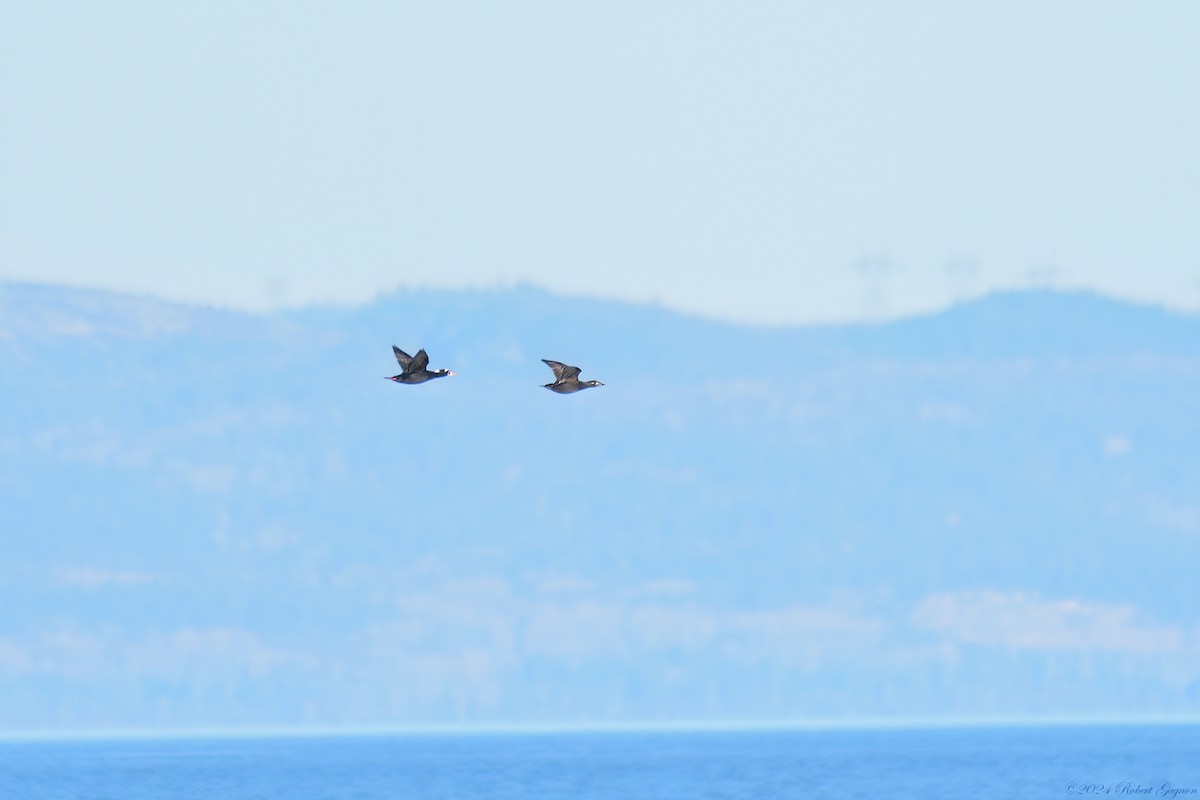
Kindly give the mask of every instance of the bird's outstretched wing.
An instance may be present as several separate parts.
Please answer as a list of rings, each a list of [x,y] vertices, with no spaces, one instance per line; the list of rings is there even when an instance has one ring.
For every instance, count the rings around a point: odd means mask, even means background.
[[[403,351],[394,345],[393,344],[393,349],[396,359],[400,366],[403,373],[411,372],[410,367],[413,361],[413,358]]]
[[[413,372],[420,372],[428,368],[429,358],[425,350],[421,349],[412,359],[408,371]]]
[[[542,359],[545,364],[551,368],[555,376],[555,382],[560,383],[566,381],[577,380],[580,373],[580,367],[569,366],[557,361]]]

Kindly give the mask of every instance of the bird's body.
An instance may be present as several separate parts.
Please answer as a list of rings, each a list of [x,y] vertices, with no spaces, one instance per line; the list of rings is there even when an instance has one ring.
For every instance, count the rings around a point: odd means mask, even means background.
[[[543,385],[547,389],[560,394],[571,394],[585,389],[605,385],[595,380],[579,381],[580,368],[552,360],[542,359],[545,364],[551,368],[555,376],[555,382]]]
[[[419,384],[433,379],[456,375],[450,370],[428,370],[429,357],[424,349],[419,350],[415,356],[411,356],[393,345],[394,354],[402,370],[400,374],[386,378],[398,383],[409,384]]]
[[[568,394],[577,392],[595,386],[604,385],[597,382],[582,382],[577,380],[575,381],[559,382],[543,385],[543,387],[560,394]]]

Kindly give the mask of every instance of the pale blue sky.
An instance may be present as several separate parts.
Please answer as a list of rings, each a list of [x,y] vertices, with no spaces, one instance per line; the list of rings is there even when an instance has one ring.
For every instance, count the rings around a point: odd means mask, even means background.
[[[2,1],[0,15],[0,84],[6,109],[0,170],[0,278],[104,287],[251,309],[316,302],[359,302],[403,286],[487,286],[526,281],[564,292],[645,300],[717,317],[768,323],[897,316],[1007,285],[1083,286],[1126,297],[1200,310],[1199,5],[1185,2],[650,3],[134,2],[82,3]]]

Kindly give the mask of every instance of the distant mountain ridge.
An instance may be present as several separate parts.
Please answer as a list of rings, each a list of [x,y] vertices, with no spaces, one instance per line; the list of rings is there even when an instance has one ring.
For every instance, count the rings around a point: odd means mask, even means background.
[[[100,292],[0,283],[0,497],[7,559],[0,566],[0,668],[0,729],[233,725],[627,721],[1200,713],[1200,591],[1186,573],[1200,553],[1200,318],[1081,293],[1015,292],[986,297],[937,314],[882,324],[760,328],[704,320],[650,306],[558,296],[536,289],[398,292],[365,306],[248,315]],[[460,374],[422,387],[393,386],[393,343]],[[566,360],[607,386],[566,399],[539,388],[551,375],[539,358]]]
[[[713,334],[723,331],[758,337],[846,335],[858,343],[898,340],[903,346],[937,346],[939,333],[954,331],[959,337],[947,337],[951,346],[970,353],[970,348],[983,348],[978,356],[1001,347],[1089,347],[1101,352],[1129,352],[1145,347],[1178,349],[1182,354],[1195,352],[1188,336],[1195,333],[1200,315],[1129,302],[1083,291],[1015,290],[995,293],[956,305],[944,311],[876,323],[849,323],[759,327],[706,319],[658,307],[620,301],[561,296],[525,285],[494,290],[417,290],[392,292],[360,307],[317,307],[260,314],[215,309],[108,291],[0,281],[0,336],[117,335],[133,338],[194,332],[204,334],[266,321],[355,329],[385,321],[409,326],[442,329],[452,315],[490,315],[502,332],[526,327],[535,320],[601,322],[632,319],[654,334],[675,326]]]

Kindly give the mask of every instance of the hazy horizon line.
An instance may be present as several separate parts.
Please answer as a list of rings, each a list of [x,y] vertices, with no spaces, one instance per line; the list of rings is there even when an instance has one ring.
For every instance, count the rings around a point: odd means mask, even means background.
[[[236,314],[259,318],[314,311],[351,311],[365,309],[395,297],[424,294],[494,294],[531,290],[567,300],[591,301],[662,310],[685,318],[738,327],[770,330],[806,327],[833,327],[853,325],[875,325],[927,318],[997,296],[1031,294],[1088,296],[1127,305],[1190,317],[1200,317],[1200,310],[1124,296],[1088,286],[1059,286],[1018,284],[994,287],[933,304],[926,308],[882,315],[780,322],[768,322],[713,315],[672,305],[657,298],[642,299],[601,293],[571,293],[548,287],[531,280],[507,281],[458,286],[439,286],[423,284],[404,285],[378,291],[368,299],[355,302],[336,301],[283,304],[267,309],[248,308],[243,306],[177,298],[150,291],[136,291],[100,285],[37,281],[0,277],[0,286],[20,286],[41,289],[56,289],[87,294],[110,295],[136,300],[154,302],[176,307]]]
[[[1134,715],[1015,715],[1011,716],[883,717],[797,719],[793,720],[737,720],[643,721],[555,723],[497,723],[390,725],[346,725],[147,727],[49,730],[20,730],[0,731],[0,743],[24,743],[60,741],[133,741],[149,739],[197,740],[202,739],[355,738],[618,734],[625,733],[720,733],[936,730],[1071,727],[1183,727],[1200,725],[1200,715],[1156,716]]]

